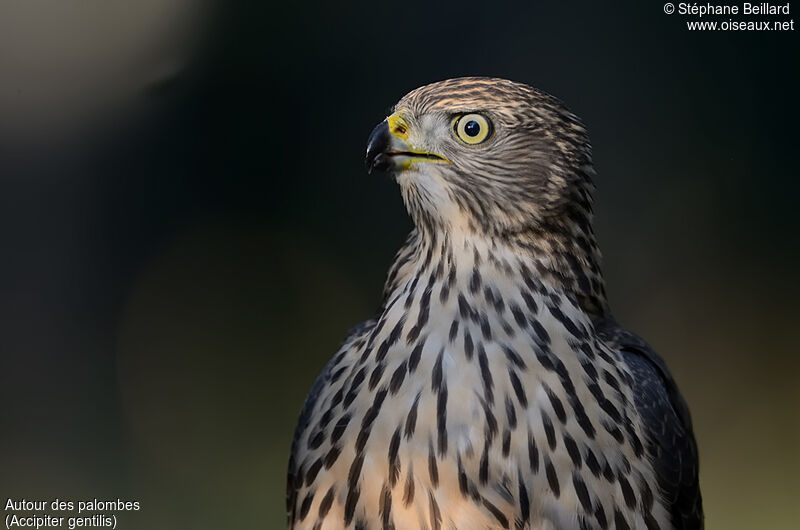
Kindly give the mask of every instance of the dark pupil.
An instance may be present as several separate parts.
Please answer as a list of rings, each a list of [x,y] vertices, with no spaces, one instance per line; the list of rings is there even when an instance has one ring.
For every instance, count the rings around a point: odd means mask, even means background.
[[[464,130],[467,135],[471,137],[474,137],[478,135],[480,131],[480,125],[476,120],[471,120],[465,125]]]

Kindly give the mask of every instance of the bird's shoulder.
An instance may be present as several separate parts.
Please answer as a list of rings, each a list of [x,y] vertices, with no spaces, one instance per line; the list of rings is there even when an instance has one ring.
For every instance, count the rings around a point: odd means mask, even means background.
[[[340,367],[346,355],[354,348],[353,344],[366,336],[375,326],[377,321],[377,317],[365,321],[351,328],[346,335],[338,351],[326,364],[315,380],[306,398],[299,415],[293,437],[287,475],[287,511],[290,527],[294,519],[294,511],[296,507],[297,495],[302,486],[303,478],[302,468],[306,448],[300,442],[314,420],[314,414],[317,404],[330,386],[341,376],[343,371]]]
[[[596,323],[596,329],[599,336],[607,345],[616,351],[630,374],[635,405],[648,441],[647,447],[659,484],[660,489],[676,530],[698,530],[703,528],[703,514],[698,475],[698,454],[689,409],[664,361],[656,351],[639,336],[625,329],[611,318]]]
[[[353,350],[355,344],[374,329],[378,320],[377,316],[355,326],[348,331],[338,352],[330,359],[314,382],[307,396],[299,415],[293,438],[288,469],[287,484],[287,508],[291,522],[297,493],[302,484],[302,459],[304,450],[301,446],[300,441],[312,422],[316,405],[327,389],[341,374],[340,365],[349,352]],[[379,315],[387,304],[392,293],[407,280],[413,269],[415,257],[419,250],[419,239],[417,230],[413,229],[406,238],[404,243],[396,254],[388,273],[384,288],[381,304],[377,313]]]
[[[326,364],[314,382],[307,396],[300,413],[295,431],[295,444],[297,439],[306,429],[310,421],[316,403],[326,387],[330,386],[334,378],[339,378],[337,369],[346,355],[354,348],[354,343],[360,340],[374,328],[377,322],[377,317],[359,323],[348,331],[338,351]]]

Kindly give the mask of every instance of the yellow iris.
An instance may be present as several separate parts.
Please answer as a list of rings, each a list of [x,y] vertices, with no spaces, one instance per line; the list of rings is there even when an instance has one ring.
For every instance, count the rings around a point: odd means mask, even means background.
[[[491,125],[488,119],[480,114],[472,113],[458,117],[454,124],[454,129],[456,134],[460,140],[468,144],[473,145],[478,144],[486,140],[489,136],[491,132]]]

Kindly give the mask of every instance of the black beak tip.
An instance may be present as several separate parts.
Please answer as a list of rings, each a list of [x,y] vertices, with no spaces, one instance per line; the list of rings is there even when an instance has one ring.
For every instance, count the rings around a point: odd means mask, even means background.
[[[379,153],[372,158],[368,157],[366,163],[368,174],[371,174],[374,170],[381,171],[389,171],[392,167],[392,163],[391,159],[387,154],[383,153]]]
[[[374,128],[368,140],[365,161],[367,171],[371,174],[373,170],[385,171],[391,168],[391,161],[387,153],[390,141],[389,123],[385,120]]]

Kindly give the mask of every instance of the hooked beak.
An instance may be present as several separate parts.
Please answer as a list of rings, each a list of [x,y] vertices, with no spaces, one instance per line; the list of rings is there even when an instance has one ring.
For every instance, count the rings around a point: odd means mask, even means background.
[[[408,126],[399,114],[393,114],[375,127],[370,135],[367,146],[365,162],[369,174],[374,170],[391,172],[404,170],[413,164],[419,162],[441,162],[450,163],[445,157],[429,152],[416,150],[407,142],[408,134]]]

